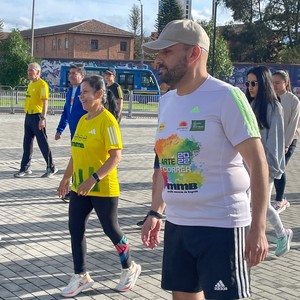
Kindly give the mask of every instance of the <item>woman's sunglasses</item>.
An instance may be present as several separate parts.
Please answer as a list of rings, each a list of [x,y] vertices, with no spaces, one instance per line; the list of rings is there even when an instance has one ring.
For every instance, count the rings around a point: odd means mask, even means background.
[[[253,88],[254,87],[258,84],[258,81],[246,81],[245,85],[247,86],[245,87],[249,88],[250,84]]]

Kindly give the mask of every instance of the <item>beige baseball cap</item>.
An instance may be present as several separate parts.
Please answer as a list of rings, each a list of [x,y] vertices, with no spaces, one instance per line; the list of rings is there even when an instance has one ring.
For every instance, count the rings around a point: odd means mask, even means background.
[[[164,49],[179,43],[190,45],[198,45],[205,50],[209,52],[210,40],[206,32],[199,23],[187,19],[182,20],[175,20],[168,23],[162,31],[157,40],[145,43],[142,46],[143,50],[148,53],[153,53],[157,52],[162,49]]]

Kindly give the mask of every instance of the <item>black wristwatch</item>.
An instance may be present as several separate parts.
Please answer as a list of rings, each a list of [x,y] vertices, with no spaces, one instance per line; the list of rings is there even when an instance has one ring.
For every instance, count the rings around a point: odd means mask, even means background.
[[[153,216],[157,218],[158,219],[163,219],[163,215],[153,210],[150,210],[147,215],[148,216]]]
[[[45,120],[45,118],[42,114],[40,117],[40,120]]]
[[[92,175],[94,179],[95,179],[97,183],[100,182],[100,179],[98,175],[96,174],[98,173],[93,173]]]

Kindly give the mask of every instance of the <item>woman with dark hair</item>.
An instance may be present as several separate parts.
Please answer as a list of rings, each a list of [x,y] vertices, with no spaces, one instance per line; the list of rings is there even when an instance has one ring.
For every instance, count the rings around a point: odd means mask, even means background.
[[[269,205],[267,211],[267,218],[274,228],[277,238],[277,245],[275,253],[276,256],[280,256],[288,252],[290,248],[290,244],[293,234],[292,230],[284,228],[279,215],[271,204],[271,194],[274,182],[274,179],[280,179],[285,170],[284,151],[284,135],[283,114],[283,110],[274,90],[270,71],[264,66],[251,68],[247,73],[246,89],[246,96],[251,105],[257,120],[260,130],[261,137],[269,167],[269,184],[270,182]]]
[[[132,261],[129,249],[129,243],[119,226],[117,213],[118,199],[120,192],[117,174],[117,164],[121,161],[122,144],[121,135],[118,123],[114,116],[104,107],[105,97],[105,84],[102,76],[93,76],[84,78],[81,84],[80,100],[86,113],[79,121],[71,144],[72,148],[72,155],[66,170],[58,188],[58,195],[63,198],[68,190],[71,178],[73,174],[73,182],[70,194],[69,217],[69,229],[71,237],[72,253],[75,273],[66,287],[61,290],[62,297],[74,297],[83,290],[92,286],[94,282],[86,271],[86,248],[85,229],[90,213],[94,209],[102,226],[104,232],[110,239],[118,252],[122,267],[120,282],[116,285],[115,290],[123,292],[130,290],[134,285],[141,271],[141,266]]]
[[[299,117],[300,119],[300,103],[298,98],[291,92],[291,88],[290,79],[288,73],[282,70],[277,70],[279,71],[274,72],[272,78],[275,92],[280,98],[283,109],[284,115],[285,148],[285,160],[286,166],[294,151],[297,144],[297,140],[299,136],[300,130]],[[276,202],[274,207],[279,214],[291,205],[284,195],[285,188],[286,184],[286,176],[283,172],[281,179],[274,179],[274,184],[276,191]]]

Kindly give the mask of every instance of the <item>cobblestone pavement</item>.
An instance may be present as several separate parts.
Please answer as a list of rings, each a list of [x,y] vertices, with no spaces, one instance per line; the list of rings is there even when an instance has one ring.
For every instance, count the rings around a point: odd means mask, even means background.
[[[50,179],[39,178],[45,170],[45,164],[35,143],[33,158],[33,173],[30,177],[18,179],[13,178],[13,173],[18,170],[22,152],[23,123],[24,115],[16,115],[0,114],[0,234],[2,238],[0,242],[0,299],[10,300],[15,299],[62,299],[59,289],[67,283],[72,272],[72,262],[67,220],[68,206],[56,196],[56,190],[69,158],[70,153],[68,128],[59,141],[54,141],[55,129],[60,116],[47,116],[47,131],[56,165],[59,169],[58,175]],[[119,280],[120,266],[116,251],[102,231],[94,213],[90,217],[87,229],[88,252],[87,265],[91,275],[95,281],[94,287],[78,295],[75,299],[171,299],[171,294],[160,289],[162,244],[155,250],[146,249],[140,242],[140,229],[136,226],[136,222],[143,219],[149,205],[153,159],[153,145],[156,119],[149,118],[129,119],[123,118],[121,126],[124,144],[123,159],[119,166],[119,174],[121,185],[121,193],[119,209],[119,221],[131,244],[132,255],[135,261],[142,265],[142,273],[134,289],[124,294],[117,293],[111,289]],[[252,270],[253,300],[268,299],[300,299],[300,217],[299,173],[300,169],[300,151],[296,150],[288,168],[287,197],[292,205],[281,216],[285,226],[294,230],[294,236],[290,253],[278,259],[274,256],[275,245],[274,231],[268,227],[268,237],[270,244],[270,252],[265,262]]]

